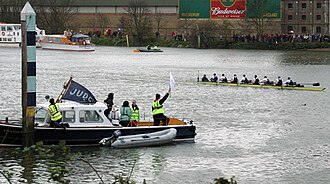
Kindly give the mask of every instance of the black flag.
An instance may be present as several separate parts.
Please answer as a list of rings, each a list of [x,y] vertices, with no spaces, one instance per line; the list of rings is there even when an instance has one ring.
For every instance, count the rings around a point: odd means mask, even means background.
[[[96,103],[97,101],[93,94],[86,88],[80,84],[74,81],[71,81],[71,83],[68,89],[62,98],[63,99],[69,100],[81,103]]]

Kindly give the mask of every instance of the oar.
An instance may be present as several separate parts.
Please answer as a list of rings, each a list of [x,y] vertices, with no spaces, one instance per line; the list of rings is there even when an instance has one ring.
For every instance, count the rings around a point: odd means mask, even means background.
[[[309,85],[316,86],[320,86],[320,83],[300,83],[303,85]]]

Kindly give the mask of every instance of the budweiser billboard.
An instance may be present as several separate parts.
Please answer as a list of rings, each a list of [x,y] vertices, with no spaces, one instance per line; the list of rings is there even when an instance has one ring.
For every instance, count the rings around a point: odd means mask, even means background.
[[[246,0],[211,0],[211,9],[210,11],[211,19],[236,19],[245,18],[246,12]]]

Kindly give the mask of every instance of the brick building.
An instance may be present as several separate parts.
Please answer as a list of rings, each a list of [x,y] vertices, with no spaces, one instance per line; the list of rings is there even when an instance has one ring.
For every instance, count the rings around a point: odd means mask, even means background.
[[[278,32],[286,33],[292,31],[298,34],[330,34],[330,20],[329,16],[330,6],[330,0],[281,0],[281,18],[267,20],[267,22],[271,22],[271,27],[268,26],[267,33],[271,34],[280,33]],[[67,5],[75,15],[68,26],[71,27],[84,30],[99,29],[104,29],[109,27],[114,29],[118,28],[120,17],[125,16],[125,8],[129,6],[131,0],[70,0],[71,4]],[[178,25],[179,20],[179,0],[142,0],[150,11],[150,16],[157,17],[157,16],[161,17],[161,29],[163,33],[168,34],[174,30],[181,29]],[[241,19],[239,20],[228,20],[234,25],[233,32],[238,34],[246,32],[253,32],[253,30],[246,26],[242,26],[245,20]],[[1,0],[1,6],[13,6],[13,0]],[[30,0],[31,6],[43,6],[43,1],[37,0]],[[22,0],[22,5],[14,3],[17,6],[22,7],[25,3],[26,0]],[[63,4],[69,0],[60,0],[59,2]],[[216,19],[220,24],[223,20],[221,19]]]
[[[291,31],[298,34],[330,34],[330,26],[329,22],[330,22],[329,16],[330,0],[282,0],[282,15],[281,28],[283,33]]]

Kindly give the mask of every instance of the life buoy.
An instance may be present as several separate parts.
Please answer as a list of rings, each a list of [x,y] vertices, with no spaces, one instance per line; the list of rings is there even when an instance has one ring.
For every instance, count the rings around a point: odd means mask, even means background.
[[[2,36],[5,36],[5,32],[2,32]]]

